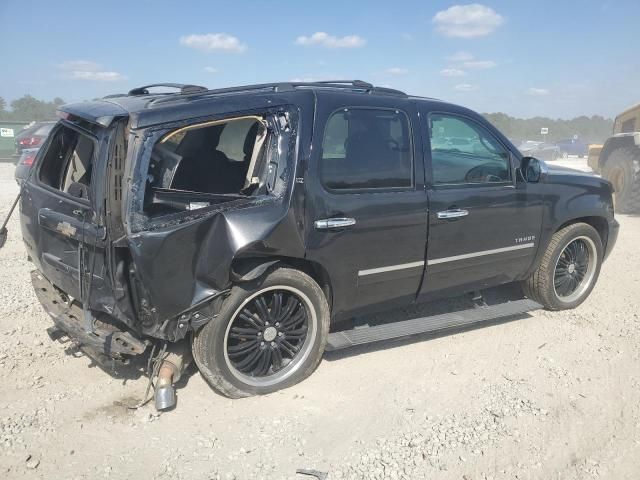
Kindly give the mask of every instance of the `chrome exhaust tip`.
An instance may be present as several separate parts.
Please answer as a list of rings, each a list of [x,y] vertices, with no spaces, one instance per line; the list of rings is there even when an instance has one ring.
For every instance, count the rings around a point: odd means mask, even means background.
[[[158,411],[166,410],[175,407],[176,403],[176,398],[175,389],[173,385],[174,375],[177,369],[173,363],[165,360],[160,369],[157,378],[154,395],[155,406]]]
[[[176,401],[175,388],[171,385],[166,385],[155,389],[154,397],[156,410],[161,411],[170,409],[176,406]]]

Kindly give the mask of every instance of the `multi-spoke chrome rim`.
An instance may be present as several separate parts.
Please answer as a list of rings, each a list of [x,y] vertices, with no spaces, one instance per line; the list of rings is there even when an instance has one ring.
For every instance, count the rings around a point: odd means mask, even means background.
[[[308,297],[297,289],[287,286],[268,287],[255,293],[242,303],[227,326],[225,337],[225,359],[232,374],[245,383],[256,386],[268,386],[280,382],[295,372],[309,355],[316,335],[316,313]]]
[[[594,278],[597,264],[597,251],[594,242],[589,238],[585,236],[581,236],[572,240],[565,246],[557,260],[554,275],[554,289],[557,296],[561,301],[569,303],[579,299],[590,286]]]

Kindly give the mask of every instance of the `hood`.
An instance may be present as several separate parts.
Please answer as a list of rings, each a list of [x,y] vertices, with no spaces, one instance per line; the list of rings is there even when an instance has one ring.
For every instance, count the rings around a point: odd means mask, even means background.
[[[601,188],[613,191],[611,183],[607,180],[598,175],[591,172],[586,172],[562,166],[554,165],[550,162],[545,162],[546,168],[546,183],[561,185],[570,185],[580,187],[594,188],[598,189]]]
[[[598,178],[599,176],[592,172],[587,172],[580,170],[564,166],[556,165],[550,162],[545,162],[549,175],[576,175],[581,176],[594,177]]]

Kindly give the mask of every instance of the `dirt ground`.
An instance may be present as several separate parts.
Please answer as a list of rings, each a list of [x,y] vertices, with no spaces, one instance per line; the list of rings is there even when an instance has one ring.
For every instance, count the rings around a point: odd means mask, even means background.
[[[0,392],[0,478],[93,479],[305,479],[295,469],[305,468],[328,472],[328,480],[343,478],[436,479],[638,479],[640,470],[640,217],[620,216],[621,232],[616,249],[604,266],[597,286],[589,299],[577,310],[558,313],[537,311],[520,320],[480,326],[475,329],[408,342],[381,345],[326,356],[316,372],[302,384],[268,396],[231,401],[212,392],[196,371],[179,388],[177,409],[159,416],[150,404],[134,412],[118,404],[141,399],[147,383],[133,368],[107,373],[69,346],[50,340],[44,330],[53,323],[38,305],[29,282],[30,263],[26,259],[16,215],[10,224],[9,242],[0,252],[0,366],[5,377]],[[0,213],[3,218],[17,190],[11,164],[0,164]]]

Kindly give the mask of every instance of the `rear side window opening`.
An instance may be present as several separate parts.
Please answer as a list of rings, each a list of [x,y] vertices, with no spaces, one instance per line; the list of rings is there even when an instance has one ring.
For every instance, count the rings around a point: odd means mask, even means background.
[[[168,132],[157,141],[153,148],[147,176],[144,206],[145,213],[153,216],[203,208],[216,204],[248,197],[267,194],[272,189],[277,166],[271,159],[275,154],[274,136],[269,133],[266,119],[260,116],[245,116],[206,122],[180,128]]]
[[[77,198],[87,200],[89,196],[94,154],[94,142],[92,138],[66,126],[61,126],[55,133],[49,144],[42,160],[39,172],[39,179],[41,183]]]

